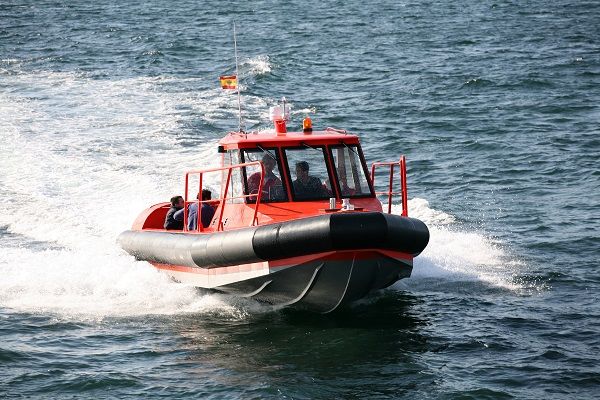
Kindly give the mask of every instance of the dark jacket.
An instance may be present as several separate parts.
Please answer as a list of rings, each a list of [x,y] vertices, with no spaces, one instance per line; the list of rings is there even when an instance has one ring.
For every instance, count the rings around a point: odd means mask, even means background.
[[[201,207],[201,222],[203,227],[205,228],[209,226],[215,213],[215,209],[207,203],[203,203]],[[197,203],[192,203],[188,209],[188,230],[192,231],[197,229],[197,221],[198,217],[197,208]]]
[[[202,206],[201,211],[201,222],[203,227],[205,228],[209,226],[214,216],[216,210],[210,205],[206,203],[205,202]]]
[[[326,194],[319,178],[313,176],[309,176],[306,184],[303,184],[301,180],[297,179],[293,182],[294,196],[295,194],[296,199],[302,200],[303,199],[317,199],[326,196]]]
[[[175,214],[183,208],[172,206],[169,210],[166,215],[164,226],[165,230],[183,230],[183,213]]]

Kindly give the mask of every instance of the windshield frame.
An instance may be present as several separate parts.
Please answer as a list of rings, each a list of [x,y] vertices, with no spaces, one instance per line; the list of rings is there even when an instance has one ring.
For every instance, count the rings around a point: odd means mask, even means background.
[[[284,172],[283,160],[279,150],[280,148],[276,146],[272,147],[258,146],[256,147],[250,147],[240,148],[239,151],[241,163],[249,162],[246,158],[246,154],[249,152],[254,153],[267,152],[271,156],[275,156],[276,166],[277,171],[282,184],[283,193],[284,195],[282,199],[273,200],[260,198],[260,203],[274,203],[289,202],[289,194]],[[243,194],[249,195],[248,191],[249,191],[248,183],[247,168],[242,168],[242,176]],[[251,204],[257,202],[249,197],[246,199],[246,203]]]
[[[369,171],[360,144],[351,144],[342,143],[338,144],[327,145],[332,166],[334,166],[334,170],[336,189],[340,195],[341,198],[371,198],[375,197],[374,189]],[[355,195],[342,195],[342,189],[340,181],[335,165],[336,158],[334,156],[333,151],[341,148],[355,152],[359,159],[362,167],[364,176],[365,176],[370,193]]]
[[[297,202],[320,201],[327,200],[332,197],[336,197],[336,187],[330,183],[334,180],[332,173],[330,163],[329,153],[327,148],[328,146],[323,144],[317,145],[303,145],[281,147],[281,151],[283,158],[284,166],[286,170],[288,180],[288,184],[292,198],[292,201]],[[293,185],[293,181],[294,181],[292,173],[287,155],[287,150],[320,150],[322,154],[322,159],[326,167],[327,173],[327,177],[329,180],[331,187],[332,194],[323,197],[301,198],[297,198]]]

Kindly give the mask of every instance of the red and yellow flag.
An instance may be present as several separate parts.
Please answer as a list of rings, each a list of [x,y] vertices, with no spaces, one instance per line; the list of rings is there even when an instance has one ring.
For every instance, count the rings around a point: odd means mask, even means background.
[[[228,76],[220,76],[220,82],[222,89],[236,89],[237,87],[237,76],[235,75],[232,75]]]

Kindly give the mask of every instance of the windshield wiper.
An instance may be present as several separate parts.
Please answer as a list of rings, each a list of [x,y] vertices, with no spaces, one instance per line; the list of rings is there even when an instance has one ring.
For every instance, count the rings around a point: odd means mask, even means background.
[[[309,145],[304,142],[301,142],[302,145],[308,148],[313,150],[318,151],[320,152],[321,150],[315,148]]]
[[[360,156],[357,151],[347,145],[346,143],[342,142],[340,143],[349,150],[353,152],[355,155],[359,157],[360,160]]]
[[[265,153],[269,155],[273,160],[277,162],[277,160],[275,156],[271,154],[268,150],[264,149],[262,146],[258,145],[257,144],[257,148],[258,148]]]

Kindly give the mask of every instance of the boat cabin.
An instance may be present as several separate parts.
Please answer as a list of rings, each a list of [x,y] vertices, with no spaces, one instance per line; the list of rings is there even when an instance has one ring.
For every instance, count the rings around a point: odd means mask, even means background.
[[[219,141],[218,151],[221,155],[221,167],[187,172],[185,176],[185,193],[184,232],[219,231],[270,223],[333,212],[382,211],[382,205],[376,195],[388,195],[388,213],[391,212],[392,195],[401,195],[403,208],[402,214],[406,216],[406,195],[404,158],[397,162],[373,164],[370,175],[357,135],[331,128],[315,132],[311,128],[298,132],[287,132],[285,124],[276,122],[275,130],[251,133],[232,132]],[[162,203],[152,207],[134,223],[134,227],[140,229],[161,229],[169,204]],[[211,223],[204,228],[201,223],[196,229],[188,230],[188,208],[196,202],[200,208],[205,202],[215,209]],[[375,167],[389,166],[389,189],[383,192],[376,192],[374,185]],[[203,201],[196,198],[196,194],[201,193],[208,181],[214,190],[216,182],[220,182],[219,193],[212,193],[213,199]],[[393,176],[395,166],[400,166],[401,191],[393,191]]]
[[[219,149],[223,154],[222,165],[226,167],[241,164],[251,164],[241,168],[231,185],[234,192],[240,190],[249,195],[258,193],[258,175],[264,172],[264,180],[260,198],[261,203],[327,201],[331,198],[349,198],[353,199],[373,198],[374,194],[364,157],[357,136],[337,132],[331,131],[314,132],[309,135],[301,133],[287,133],[285,137],[265,134],[247,135],[232,133],[221,141]],[[251,196],[248,201],[255,201]]]

